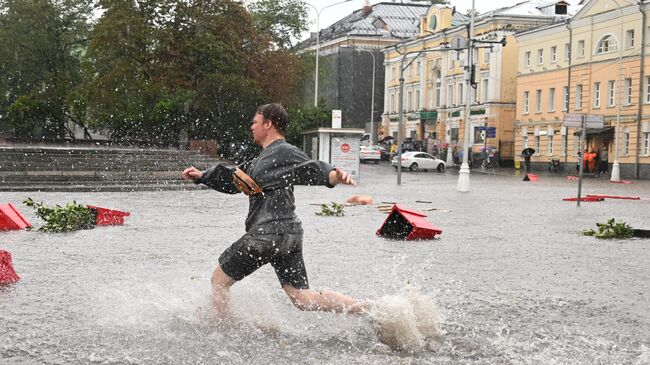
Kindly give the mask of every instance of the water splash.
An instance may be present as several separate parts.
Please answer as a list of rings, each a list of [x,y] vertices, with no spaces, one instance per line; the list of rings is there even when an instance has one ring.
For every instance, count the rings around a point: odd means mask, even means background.
[[[408,286],[400,294],[383,297],[373,302],[370,312],[370,318],[380,341],[395,351],[403,351],[414,352],[432,349],[436,338],[440,337],[442,333],[438,324],[440,320],[437,307],[432,298],[419,292],[415,287]]]

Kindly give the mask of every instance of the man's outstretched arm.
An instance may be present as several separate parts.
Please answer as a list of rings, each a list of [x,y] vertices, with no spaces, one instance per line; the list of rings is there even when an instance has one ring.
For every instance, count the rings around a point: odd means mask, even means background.
[[[239,191],[233,182],[233,170],[229,169],[219,164],[203,172],[192,166],[186,169],[182,172],[182,177],[186,180],[192,181],[196,184],[204,184],[209,187],[218,191],[229,194],[237,194]]]
[[[330,172],[328,177],[330,185],[334,186],[339,184],[352,185],[356,186],[356,182],[349,173],[340,168],[336,168]]]

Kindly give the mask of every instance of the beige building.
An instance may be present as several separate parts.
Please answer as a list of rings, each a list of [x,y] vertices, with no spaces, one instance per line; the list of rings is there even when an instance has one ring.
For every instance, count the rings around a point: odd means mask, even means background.
[[[462,144],[466,120],[470,123],[470,143],[475,155],[485,145],[498,149],[502,159],[511,160],[514,155],[514,132],[513,123],[515,116],[517,61],[517,42],[514,36],[516,32],[556,22],[567,17],[567,4],[563,2],[527,1],[514,6],[502,8],[480,15],[475,20],[475,39],[492,43],[477,43],[473,58],[476,88],[472,91],[470,116],[465,117],[466,95],[466,49],[453,50],[460,40],[466,39],[468,18],[446,7],[432,5],[421,22],[420,35],[394,47],[385,48],[385,93],[382,134],[396,137],[398,128],[399,74],[402,57],[406,57],[403,64],[411,64],[404,71],[403,107],[405,119],[403,123],[403,136],[419,140],[432,136],[443,150]],[[486,126],[496,130],[496,136],[486,140],[481,128]],[[443,154],[448,162],[452,161],[451,155]],[[497,42],[506,39],[506,46]]]
[[[515,150],[520,151],[527,146],[536,149],[536,154],[532,157],[533,169],[546,169],[552,159],[560,160],[572,172],[577,164],[579,151],[592,150],[608,161],[610,173],[616,156],[616,136],[619,136],[618,158],[621,178],[650,178],[650,80],[648,76],[647,37],[650,30],[647,15],[647,5],[627,0],[592,0],[581,2],[582,8],[568,22],[542,27],[518,34],[519,56],[517,83],[517,115],[515,125]],[[565,113],[604,115],[605,127],[598,129],[588,129],[585,147],[580,144],[580,131],[576,128],[565,128],[563,122]]]

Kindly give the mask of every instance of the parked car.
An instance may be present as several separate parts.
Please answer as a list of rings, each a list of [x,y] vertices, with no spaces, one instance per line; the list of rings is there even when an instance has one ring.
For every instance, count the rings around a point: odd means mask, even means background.
[[[377,164],[379,162],[381,158],[381,154],[378,150],[371,147],[364,146],[360,146],[360,162],[373,161]]]
[[[427,153],[423,152],[406,152],[402,154],[401,164],[402,168],[407,168],[411,171],[425,170],[437,170],[439,173],[445,170],[446,166],[445,162]],[[392,161],[392,166],[397,169],[398,165],[398,158],[399,157],[395,156]]]
[[[375,146],[370,146],[370,148],[374,149],[380,152],[380,156],[381,160],[390,161],[390,153],[389,148],[387,148],[383,146],[377,145],[373,145]]]

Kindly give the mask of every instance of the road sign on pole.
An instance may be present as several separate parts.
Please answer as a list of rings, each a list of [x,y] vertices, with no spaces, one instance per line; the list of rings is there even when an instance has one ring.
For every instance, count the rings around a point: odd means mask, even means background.
[[[604,115],[583,114],[575,113],[566,113],[564,116],[564,126],[572,128],[582,128],[583,118],[584,116],[585,120],[586,128],[604,128]]]

